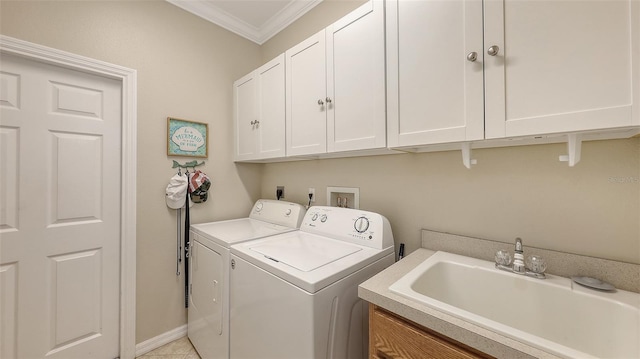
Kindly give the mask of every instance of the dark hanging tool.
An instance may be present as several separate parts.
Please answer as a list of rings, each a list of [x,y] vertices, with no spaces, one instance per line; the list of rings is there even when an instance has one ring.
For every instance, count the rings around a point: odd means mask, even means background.
[[[185,308],[189,308],[189,265],[190,239],[189,235],[190,227],[189,202],[189,194],[190,190],[188,185],[185,206],[185,229],[184,236],[185,240],[184,249],[184,262],[185,284]],[[186,174],[187,178],[188,184],[190,180],[188,170]]]

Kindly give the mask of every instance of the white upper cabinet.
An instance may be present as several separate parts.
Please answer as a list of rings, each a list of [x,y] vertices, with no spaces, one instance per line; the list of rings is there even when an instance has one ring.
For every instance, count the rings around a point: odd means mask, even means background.
[[[384,10],[382,1],[370,1],[319,33],[297,45],[286,52],[287,86],[287,156],[310,155],[337,152],[386,148],[384,20]]]
[[[312,37],[307,39],[286,52],[286,139],[287,155],[291,156],[321,153],[326,152],[326,108],[325,104],[326,98],[325,31],[323,30]]]
[[[256,150],[255,121],[258,120],[257,93],[257,81],[255,71],[234,82],[233,88],[234,106],[233,110],[234,115],[235,160],[242,160],[253,159],[256,155]]]
[[[336,152],[382,148],[386,147],[385,63],[384,6],[383,1],[370,1],[335,23],[326,29],[327,53],[327,98],[332,101],[327,104],[327,152]]]
[[[388,138],[390,147],[465,141],[482,139],[484,135],[483,115],[483,72],[482,1],[409,1],[387,0],[387,63]],[[475,61],[466,60],[469,53],[475,53]]]
[[[484,0],[417,1],[387,0],[387,53],[388,139],[390,147],[410,146],[597,130],[603,130],[640,125],[638,113],[640,30],[640,2],[633,0],[586,0],[580,1]]]
[[[236,161],[258,160],[285,157],[285,68],[284,53],[234,83],[234,119],[235,141],[235,157]]]
[[[485,0],[485,50],[486,139],[494,138],[606,129],[640,125],[640,118],[632,118],[632,105],[638,105],[637,97],[634,104],[633,93],[640,91],[638,72],[640,32],[638,27],[640,2],[633,0],[529,1],[517,0],[509,1]],[[492,45],[500,49],[495,56],[488,56],[487,51]]]

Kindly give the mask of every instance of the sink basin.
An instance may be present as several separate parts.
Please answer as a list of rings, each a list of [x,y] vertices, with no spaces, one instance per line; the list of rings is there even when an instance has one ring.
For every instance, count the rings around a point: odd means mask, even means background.
[[[568,358],[640,358],[640,294],[619,290],[612,292],[603,292],[585,288],[564,277],[549,275],[544,280],[531,278],[513,273],[497,270],[491,262],[444,252],[437,252],[390,286],[390,291],[433,308],[555,355]]]

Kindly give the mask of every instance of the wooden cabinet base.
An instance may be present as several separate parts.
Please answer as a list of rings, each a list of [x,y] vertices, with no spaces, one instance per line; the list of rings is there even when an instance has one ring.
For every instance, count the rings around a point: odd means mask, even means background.
[[[369,310],[369,359],[390,359],[394,358],[415,359],[435,358],[442,359],[473,358],[494,358],[431,330],[409,321],[370,303]]]

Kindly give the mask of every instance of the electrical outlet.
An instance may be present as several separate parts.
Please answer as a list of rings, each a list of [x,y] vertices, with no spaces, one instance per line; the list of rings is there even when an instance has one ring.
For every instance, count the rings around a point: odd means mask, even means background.
[[[276,191],[276,199],[284,199],[285,197],[285,195],[284,186],[277,186]]]
[[[315,188],[308,188],[308,193],[310,196],[310,202],[315,202]]]

